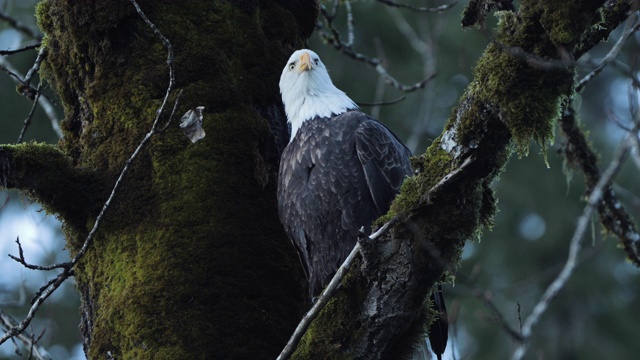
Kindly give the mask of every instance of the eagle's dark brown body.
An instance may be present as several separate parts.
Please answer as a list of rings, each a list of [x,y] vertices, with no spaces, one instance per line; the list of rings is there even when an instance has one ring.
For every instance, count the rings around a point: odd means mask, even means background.
[[[305,122],[284,151],[280,163],[278,198],[280,218],[288,235],[297,249],[309,281],[310,296],[317,296],[355,245],[358,230],[362,227],[369,228],[373,221],[387,212],[405,177],[411,174],[410,151],[382,124],[359,111],[349,111],[331,118],[316,118]]]

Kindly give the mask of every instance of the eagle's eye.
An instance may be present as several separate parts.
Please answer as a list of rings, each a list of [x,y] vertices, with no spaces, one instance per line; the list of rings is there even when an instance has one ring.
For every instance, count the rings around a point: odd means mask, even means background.
[[[315,59],[314,62],[317,67],[319,64],[319,59]]]
[[[294,70],[295,68],[295,62],[294,64],[293,62],[289,64],[289,70]]]

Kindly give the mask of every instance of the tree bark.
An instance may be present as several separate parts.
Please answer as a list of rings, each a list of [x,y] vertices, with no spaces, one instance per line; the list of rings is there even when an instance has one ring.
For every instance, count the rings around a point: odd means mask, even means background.
[[[280,71],[289,55],[312,32],[318,7],[314,1],[244,1],[191,1],[186,4],[173,1],[139,1],[144,12],[172,44],[175,55],[176,90],[182,90],[178,115],[197,106],[205,106],[204,127],[208,136],[193,145],[174,121],[165,132],[155,136],[135,162],[110,208],[90,250],[75,269],[77,287],[82,297],[82,328],[85,350],[90,358],[150,359],[275,358],[306,308],[304,278],[298,259],[278,220],[275,192],[279,155],[288,137],[277,85]],[[39,4],[37,14],[50,53],[42,69],[47,79],[55,85],[65,107],[64,137],[57,146],[30,144],[3,147],[0,155],[5,186],[24,190],[62,219],[72,257],[83,243],[125,162],[150,128],[169,81],[166,50],[128,0],[85,2],[50,0]]]

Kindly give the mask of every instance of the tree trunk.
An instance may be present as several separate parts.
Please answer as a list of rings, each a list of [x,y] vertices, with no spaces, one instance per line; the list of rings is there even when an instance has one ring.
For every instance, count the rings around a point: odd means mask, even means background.
[[[204,106],[205,139],[194,144],[181,132],[176,119],[146,147],[135,162],[110,208],[90,250],[75,269],[77,288],[82,296],[82,329],[86,353],[90,358],[149,359],[276,358],[306,307],[305,282],[299,261],[278,220],[275,191],[279,155],[287,141],[287,129],[278,89],[279,72],[290,55],[312,31],[318,7],[314,1],[244,1],[140,1],[141,8],[173,45],[177,90],[183,91],[177,115],[197,106]],[[56,86],[65,108],[64,137],[57,147],[35,144],[3,147],[3,155],[11,169],[6,178],[6,186],[25,190],[63,220],[69,250],[74,255],[82,245],[125,162],[148,131],[168,86],[167,50],[128,0],[78,2],[52,0],[40,3],[37,13],[49,52],[44,68],[45,77]]]

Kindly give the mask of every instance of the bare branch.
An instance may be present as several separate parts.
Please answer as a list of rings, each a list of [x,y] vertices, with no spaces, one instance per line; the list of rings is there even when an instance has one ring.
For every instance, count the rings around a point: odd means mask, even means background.
[[[37,360],[51,360],[52,358],[48,355],[47,351],[37,344],[41,337],[44,332],[44,329],[37,338],[34,338],[33,334],[28,336],[29,335],[22,334],[18,335],[14,338],[19,341],[26,347],[30,349],[29,359],[33,358]],[[0,309],[0,326],[5,329],[10,329],[18,325],[17,321],[12,317]]]
[[[28,45],[18,49],[14,50],[0,50],[0,56],[12,55],[18,53],[27,51],[32,50],[37,48],[42,44],[40,43],[35,43],[37,44]]]
[[[46,266],[34,265],[27,263],[25,259],[23,249],[20,242],[18,237],[16,240],[19,250],[19,257],[9,254],[8,256],[25,267],[32,270],[37,270],[46,271],[61,268],[67,267],[67,263],[64,263]]]
[[[369,57],[352,49],[352,45],[341,40],[341,36],[338,30],[333,25],[333,16],[329,14],[324,6],[321,6],[321,13],[325,20],[325,26],[322,22],[318,21],[316,25],[319,34],[321,38],[331,44],[335,49],[356,60],[364,63],[374,68],[379,75],[382,76],[387,84],[403,92],[409,92],[424,88],[425,85],[435,77],[435,73],[421,81],[411,85],[404,85],[390,75],[380,59]]]
[[[346,44],[344,45],[349,48],[353,47],[354,39],[354,23],[352,10],[351,6],[351,2],[349,0],[345,0],[345,5],[347,12],[347,17],[348,39]]]
[[[24,122],[23,126],[18,138],[17,143],[21,143],[23,139],[27,129],[31,123],[33,117],[41,94],[41,82],[38,86],[35,99],[34,100],[32,106],[28,115]]]
[[[46,57],[48,52],[46,46],[43,46],[39,51],[36,59],[31,69],[27,73],[24,78],[22,82],[22,87],[20,90],[21,94],[22,94],[33,100],[37,91],[31,87],[31,81],[34,75],[39,71],[41,63]]]
[[[601,222],[607,230],[616,235],[620,240],[629,258],[636,266],[640,267],[640,235],[631,219],[609,186],[607,185],[601,202],[597,207]],[[584,135],[575,122],[573,109],[567,108],[561,118],[560,123],[563,131],[568,141],[564,151],[564,156],[570,164],[578,167],[585,175],[585,179],[588,195],[601,179],[600,172],[597,165],[597,158]],[[640,125],[637,125],[629,131],[628,145],[632,148]]]
[[[42,96],[39,99],[38,104],[44,111],[47,117],[49,118],[52,128],[59,138],[61,138],[63,134],[58,122],[57,114],[53,105],[46,97]],[[0,70],[7,72],[14,80],[14,82],[20,86],[23,84],[22,75],[4,58],[0,56]],[[32,89],[34,94],[38,91],[29,86],[30,89]]]
[[[581,250],[582,244],[582,240],[589,226],[590,220],[594,209],[600,202],[606,189],[608,188],[611,181],[618,171],[625,157],[629,150],[630,139],[628,137],[621,145],[610,165],[591,192],[588,203],[583,212],[582,216],[578,219],[578,223],[571,241],[568,258],[561,272],[549,286],[539,301],[535,306],[531,314],[525,319],[521,333],[523,340],[519,345],[512,357],[512,360],[517,360],[522,359],[528,350],[529,342],[533,329],[548,308],[551,302],[565,286],[569,280],[577,264],[578,256]]]
[[[421,54],[426,50],[427,44],[421,39],[408,22],[404,16],[402,16],[398,10],[387,8],[387,12],[393,19],[395,23],[397,28],[402,32],[404,36],[415,51]]]
[[[163,100],[160,107],[156,112],[156,116],[153,122],[151,129],[142,140],[126,162],[112,190],[110,195],[105,203],[96,219],[94,225],[81,248],[71,261],[75,265],[84,255],[91,245],[104,216],[123,181],[124,178],[129,170],[131,164],[137,157],[144,146],[148,143],[152,136],[158,132],[157,124],[163,112],[175,84],[173,65],[173,52],[172,47],[168,39],[162,35],[155,26],[144,14],[135,0],[130,0],[135,7],[138,13],[151,28],[156,35],[161,39],[168,51],[167,62],[169,66],[169,83]]]
[[[594,22],[585,32],[575,50],[574,54],[576,59],[580,57],[601,42],[606,41],[610,34],[616,27],[627,19],[629,15],[638,10],[638,1],[634,0],[606,0],[599,10],[599,16],[594,17]]]
[[[375,106],[392,105],[400,102],[406,99],[406,96],[400,96],[399,98],[385,102],[383,101],[373,103],[361,102],[357,102],[358,107],[359,106]]]

